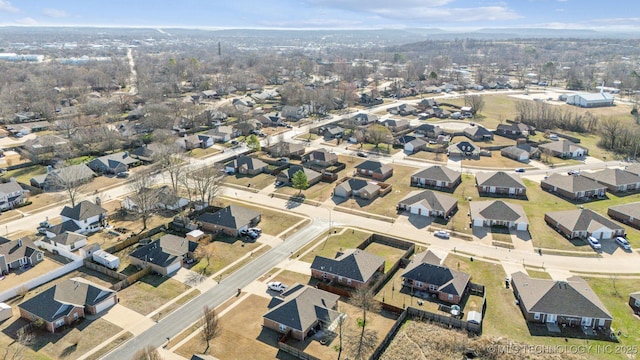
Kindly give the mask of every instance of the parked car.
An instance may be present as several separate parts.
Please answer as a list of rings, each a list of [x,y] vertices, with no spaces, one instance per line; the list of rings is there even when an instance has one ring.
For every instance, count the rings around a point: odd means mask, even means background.
[[[120,172],[116,174],[116,177],[121,178],[126,178],[130,175],[129,174],[128,172]]]
[[[233,145],[237,145],[240,143],[236,140],[232,140],[231,143]]]
[[[602,247],[599,241],[595,237],[591,236],[589,236],[587,240],[589,244],[594,250],[598,250],[602,248]]]
[[[449,239],[450,237],[450,233],[447,231],[443,230],[439,230],[434,232],[434,236],[446,239]]]
[[[625,238],[621,237],[616,237],[616,239],[615,240],[618,245],[625,250],[631,250],[631,247],[629,243]]]
[[[525,169],[523,168],[517,168],[516,167],[515,172],[520,173],[524,173],[525,171]]]
[[[568,175],[579,175],[580,173],[580,171],[578,170],[570,170],[569,172],[568,170]]]
[[[365,158],[369,156],[365,153],[360,151],[361,152],[357,152],[357,156]]]
[[[256,239],[261,235],[256,232],[251,230],[250,229],[247,233],[247,237],[248,236],[253,239]]]
[[[282,292],[286,290],[287,288],[287,286],[278,281],[273,281],[275,282],[269,282],[267,285],[269,290],[277,291],[278,292]]]
[[[257,227],[252,227],[254,228],[250,228],[249,231],[252,231],[258,234],[262,234],[262,229]]]

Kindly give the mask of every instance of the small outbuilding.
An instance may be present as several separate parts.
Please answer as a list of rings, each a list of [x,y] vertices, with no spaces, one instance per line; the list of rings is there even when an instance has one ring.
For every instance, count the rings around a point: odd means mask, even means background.
[[[0,302],[0,322],[8,319],[12,317],[12,315],[13,315],[11,306],[7,304],[2,302],[1,304]]]

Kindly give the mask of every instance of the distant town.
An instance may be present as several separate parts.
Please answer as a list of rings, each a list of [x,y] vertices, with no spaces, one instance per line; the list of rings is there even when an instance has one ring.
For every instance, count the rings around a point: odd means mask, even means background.
[[[640,340],[640,165],[640,54],[638,37],[566,30],[514,29],[460,33],[422,29],[398,30],[229,30],[3,27],[0,31],[0,344],[3,359],[417,359],[521,359],[607,359],[637,359]]]

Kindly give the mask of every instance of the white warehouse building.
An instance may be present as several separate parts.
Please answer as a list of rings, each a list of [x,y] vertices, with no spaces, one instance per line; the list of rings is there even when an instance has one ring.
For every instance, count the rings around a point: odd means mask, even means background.
[[[614,102],[614,97],[612,94],[605,92],[598,93],[581,93],[570,95],[567,98],[566,103],[570,105],[581,106],[579,107],[588,108],[613,106]]]

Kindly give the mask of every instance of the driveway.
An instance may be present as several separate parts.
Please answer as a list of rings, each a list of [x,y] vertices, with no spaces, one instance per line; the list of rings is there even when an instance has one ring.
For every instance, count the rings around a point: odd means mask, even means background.
[[[121,328],[130,332],[135,335],[139,335],[156,324],[154,321],[120,304],[117,304],[109,309],[102,317],[102,319],[106,320]]]

